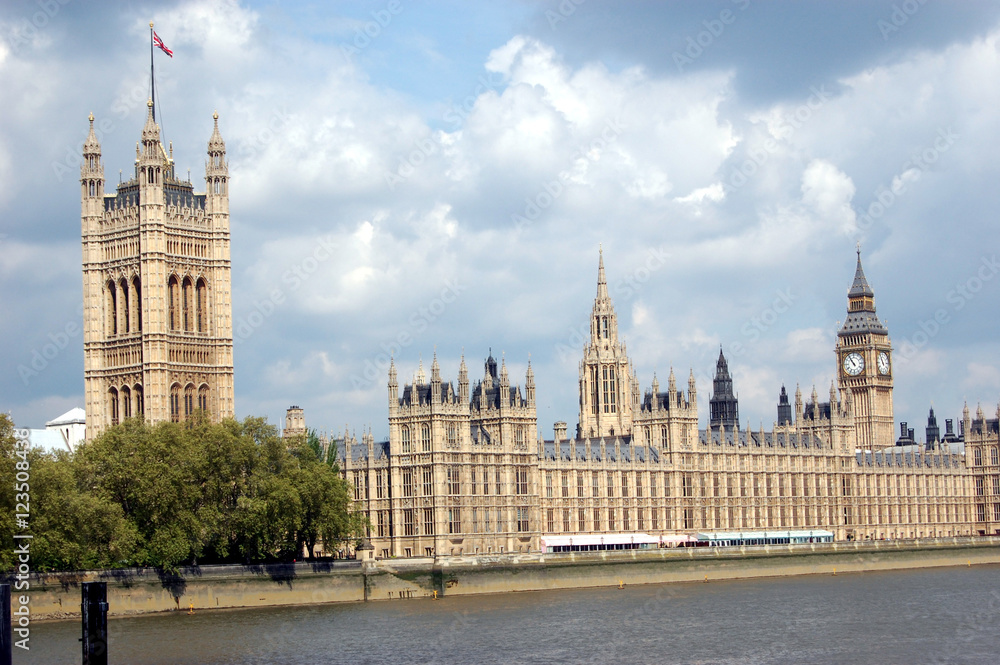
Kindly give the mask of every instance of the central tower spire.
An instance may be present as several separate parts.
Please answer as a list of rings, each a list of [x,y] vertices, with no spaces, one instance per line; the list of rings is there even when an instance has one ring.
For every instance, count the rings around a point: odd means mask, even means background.
[[[597,294],[596,298],[598,302],[605,300],[610,301],[608,293],[603,257],[603,249],[599,248],[599,260],[598,281]]]
[[[597,292],[592,311],[589,343],[585,346],[580,367],[580,417],[578,427],[578,437],[598,437],[631,434],[633,412],[637,408],[639,397],[638,382],[626,353],[625,345],[617,340],[617,316],[608,291],[602,250],[599,250]]]

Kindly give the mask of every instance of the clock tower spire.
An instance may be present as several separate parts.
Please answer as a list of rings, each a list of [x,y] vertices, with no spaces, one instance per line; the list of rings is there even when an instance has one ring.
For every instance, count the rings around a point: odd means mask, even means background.
[[[848,294],[848,308],[847,317],[838,334],[836,350],[838,362],[838,378],[840,391],[848,391],[853,405],[858,446],[864,449],[877,449],[893,445],[894,437],[893,404],[892,399],[893,383],[891,357],[892,350],[887,329],[877,317],[873,291],[863,271],[859,244],[855,276]]]

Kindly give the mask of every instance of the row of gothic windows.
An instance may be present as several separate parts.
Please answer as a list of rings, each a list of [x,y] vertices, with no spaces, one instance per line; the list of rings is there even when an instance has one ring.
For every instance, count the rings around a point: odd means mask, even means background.
[[[160,168],[151,166],[146,168],[146,184],[153,185],[162,185],[160,177]]]
[[[119,281],[109,280],[105,286],[105,311],[107,316],[106,328],[109,335],[125,334],[142,331],[141,283],[139,276],[135,276],[129,281],[122,277]]]
[[[170,388],[169,404],[170,412],[170,421],[179,422],[188,418],[197,410],[208,412],[209,388],[207,384],[203,384],[196,389],[195,385],[191,382],[182,388],[179,383],[173,383]]]
[[[431,452],[431,434],[429,425],[425,424],[420,427],[420,443],[422,452]],[[411,434],[409,425],[401,427],[401,433],[402,453],[414,452],[411,449]],[[451,425],[449,435],[452,436],[454,431],[454,425]]]
[[[168,281],[168,327],[172,331],[198,332],[203,333],[208,331],[208,302],[207,285],[204,278],[200,278],[194,283],[190,277],[184,277],[182,281],[178,280],[177,276],[172,275]]]
[[[415,449],[416,441],[411,442],[411,427],[404,424],[401,428],[401,453],[417,452]],[[429,424],[422,424],[420,428],[420,452],[430,452],[432,448],[431,443],[431,430]],[[447,424],[447,448],[457,448],[459,444],[458,427],[456,423],[452,422]],[[525,443],[525,430],[523,425],[519,425],[514,428],[515,443],[517,447],[523,447]]]
[[[1000,464],[1000,450],[996,446],[990,448],[990,462],[993,466]],[[974,465],[981,466],[983,463],[982,449],[977,446],[974,450]]]
[[[144,414],[144,403],[143,388],[139,383],[131,387],[111,388],[108,394],[108,401],[110,421],[112,425],[118,424],[121,420]]]

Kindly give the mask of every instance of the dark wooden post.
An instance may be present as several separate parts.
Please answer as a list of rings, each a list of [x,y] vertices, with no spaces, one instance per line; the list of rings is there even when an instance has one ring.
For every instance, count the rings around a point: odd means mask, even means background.
[[[12,653],[13,643],[11,603],[11,586],[3,583],[0,587],[0,665],[12,665]]]
[[[107,590],[105,582],[89,582],[82,585],[83,665],[107,665],[108,661],[107,636]]]

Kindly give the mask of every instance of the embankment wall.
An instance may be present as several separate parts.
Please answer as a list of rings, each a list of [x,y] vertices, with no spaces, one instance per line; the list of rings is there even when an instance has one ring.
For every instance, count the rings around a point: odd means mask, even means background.
[[[813,574],[835,574],[964,565],[1000,564],[1000,537],[989,537],[727,548],[688,548],[578,553],[426,558],[284,564],[264,566],[209,566],[183,569],[176,575],[164,575],[150,569],[31,575],[31,613],[35,620],[79,617],[81,582],[107,581],[110,616],[173,611],[402,599],[512,592],[604,586],[690,582]]]

